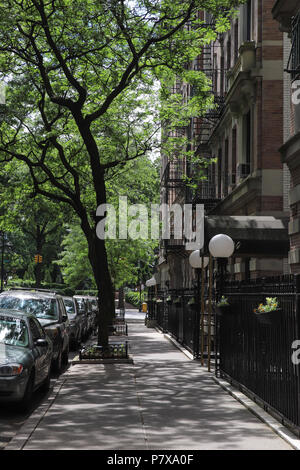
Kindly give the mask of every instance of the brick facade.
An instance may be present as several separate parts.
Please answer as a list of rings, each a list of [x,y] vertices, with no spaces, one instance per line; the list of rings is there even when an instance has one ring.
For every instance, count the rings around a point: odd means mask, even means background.
[[[246,6],[240,7],[239,20],[235,20],[230,31],[224,35],[223,42],[226,46],[228,40],[234,41],[234,33],[237,29],[236,21],[238,21],[239,41],[239,55],[230,57],[229,84],[226,90],[226,105],[221,119],[209,140],[213,157],[221,156],[223,162],[216,167],[219,174],[219,187],[216,191],[223,200],[212,213],[223,215],[272,215],[278,217],[287,216],[287,198],[289,183],[286,168],[284,169],[279,149],[283,141],[283,122],[284,104],[283,73],[284,47],[283,36],[272,16],[273,1],[252,0],[251,11],[246,12]],[[282,273],[286,263],[283,259],[276,271],[270,267],[266,270],[260,269],[251,270],[250,277],[255,277]],[[228,141],[229,162],[225,164],[236,177],[234,185],[229,183],[226,177],[224,158],[226,141]],[[235,278],[244,279],[243,264],[242,259],[238,264],[242,272],[235,271]],[[245,32],[246,19],[245,14],[251,15],[250,35]],[[237,150],[233,165],[233,149],[236,144]],[[245,164],[246,174],[239,173]],[[234,50],[233,43],[228,50]],[[222,50],[221,43],[218,50]],[[219,58],[223,54],[219,52]]]
[[[284,111],[283,134],[284,132],[284,144],[280,149],[285,168],[289,170],[289,185],[290,220],[289,227],[290,243],[289,264],[292,273],[300,273],[300,167],[300,132],[299,119],[296,115],[296,106],[292,104],[291,96],[294,77],[289,73],[284,73],[283,101]],[[292,32],[292,23],[300,13],[300,3],[294,0],[278,0],[272,4],[272,13],[274,18],[277,22],[278,30],[284,31],[284,70],[292,70],[295,66],[290,61],[291,55],[292,41],[294,41],[295,50],[299,48],[300,32],[300,22],[296,23]],[[298,34],[296,41],[292,37],[294,33]],[[299,57],[298,62],[295,67],[299,67]]]

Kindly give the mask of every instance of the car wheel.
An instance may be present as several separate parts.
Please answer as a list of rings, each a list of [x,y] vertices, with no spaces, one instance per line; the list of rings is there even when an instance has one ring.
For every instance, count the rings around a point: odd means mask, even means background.
[[[49,367],[49,369],[48,374],[45,380],[41,386],[40,389],[43,392],[48,392],[50,388],[51,371],[51,367]]]
[[[58,355],[57,357],[53,362],[53,370],[56,372],[60,372],[62,368],[62,351],[60,350]]]
[[[31,372],[26,387],[22,401],[19,404],[19,408],[23,411],[27,411],[31,403],[34,387],[34,372]]]
[[[67,364],[68,366],[69,354],[69,345],[67,345],[67,346],[62,354],[62,364],[66,366]]]

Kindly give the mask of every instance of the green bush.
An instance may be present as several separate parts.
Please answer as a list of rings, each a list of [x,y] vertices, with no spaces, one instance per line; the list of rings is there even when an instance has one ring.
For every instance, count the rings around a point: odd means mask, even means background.
[[[86,290],[77,290],[75,291],[75,295],[94,296],[97,296],[98,294],[99,293],[95,290],[88,289]]]
[[[126,302],[138,308],[140,305],[140,292],[136,291],[128,291],[127,293],[126,291],[125,298]],[[141,295],[141,299],[142,303],[144,300],[145,302],[146,296],[145,292],[142,292]]]

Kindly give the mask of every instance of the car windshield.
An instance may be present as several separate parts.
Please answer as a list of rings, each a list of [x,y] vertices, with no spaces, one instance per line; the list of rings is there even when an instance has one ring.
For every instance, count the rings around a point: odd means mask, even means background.
[[[28,347],[29,342],[28,337],[28,331],[26,323],[24,320],[12,317],[4,316],[0,316],[0,343],[8,345],[23,347]]]
[[[57,304],[55,299],[46,298],[42,299],[38,298],[27,298],[8,296],[0,296],[0,309],[13,309],[21,311],[26,313],[30,313],[34,315],[40,319],[45,319],[58,320],[58,313]]]
[[[69,299],[64,299],[64,302],[67,313],[69,318],[73,318],[76,315],[75,308],[73,300]]]

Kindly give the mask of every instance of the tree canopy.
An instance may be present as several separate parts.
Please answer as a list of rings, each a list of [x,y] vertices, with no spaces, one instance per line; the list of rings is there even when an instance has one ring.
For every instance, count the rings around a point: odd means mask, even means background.
[[[97,238],[95,228],[104,216],[95,216],[97,206],[107,203],[107,178],[130,162],[149,153],[160,145],[157,132],[162,123],[165,128],[181,126],[193,115],[201,115],[212,101],[208,93],[208,82],[203,72],[188,70],[187,63],[200,54],[202,46],[227,29],[237,0],[138,0],[134,1],[116,0],[0,0],[0,79],[6,82],[6,107],[0,127],[0,155],[4,162],[20,161],[26,165],[30,173],[34,195],[40,195],[50,200],[69,205],[77,216],[88,244],[88,254],[100,298],[101,324],[99,343],[107,344],[108,325],[114,312],[114,299],[105,245],[105,241]],[[177,76],[194,86],[195,94],[187,103],[170,90]],[[212,15],[211,25],[204,24],[200,12],[205,10]],[[179,141],[165,140],[169,154]],[[162,83],[158,106],[155,84],[158,79]]]

